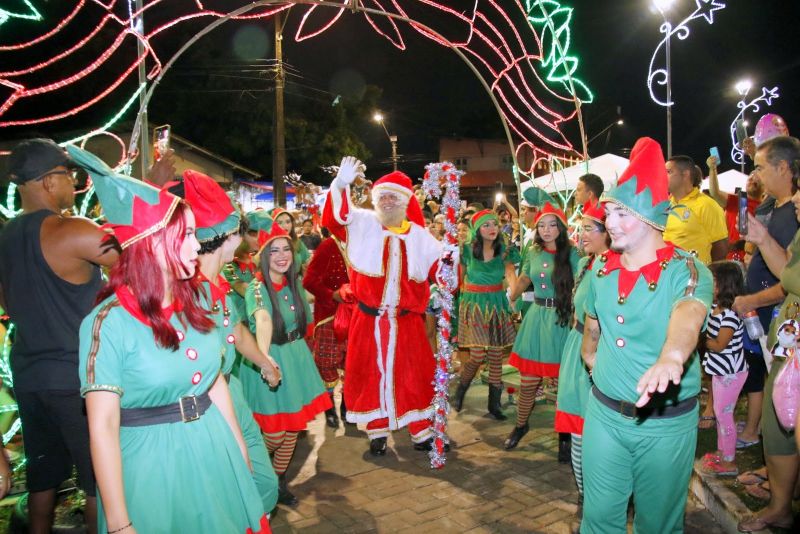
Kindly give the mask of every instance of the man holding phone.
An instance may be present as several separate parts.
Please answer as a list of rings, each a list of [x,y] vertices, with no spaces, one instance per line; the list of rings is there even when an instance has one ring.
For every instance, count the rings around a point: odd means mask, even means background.
[[[729,244],[732,246],[743,238],[738,229],[737,221],[739,213],[739,195],[720,190],[717,169],[719,163],[716,156],[711,155],[706,161],[709,171],[709,195],[724,209],[729,238]],[[765,196],[763,185],[754,171],[747,179],[745,190],[747,201],[747,212],[752,215]]]

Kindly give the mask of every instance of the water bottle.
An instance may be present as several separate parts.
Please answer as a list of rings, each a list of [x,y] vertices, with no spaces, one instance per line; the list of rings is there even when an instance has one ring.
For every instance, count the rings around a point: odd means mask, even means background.
[[[744,315],[743,321],[748,335],[752,340],[756,341],[765,335],[763,328],[758,315],[756,311],[750,311]]]

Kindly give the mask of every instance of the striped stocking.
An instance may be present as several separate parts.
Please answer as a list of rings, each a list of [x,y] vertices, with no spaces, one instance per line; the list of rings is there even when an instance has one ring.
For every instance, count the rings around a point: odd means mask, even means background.
[[[522,427],[527,423],[529,416],[533,409],[535,402],[535,393],[542,381],[542,377],[521,375],[520,393],[517,405],[517,418],[516,427]]]

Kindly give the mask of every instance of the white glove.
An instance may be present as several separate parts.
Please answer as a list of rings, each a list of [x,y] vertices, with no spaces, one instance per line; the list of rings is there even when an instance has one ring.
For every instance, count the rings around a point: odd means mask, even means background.
[[[336,177],[337,182],[342,188],[350,185],[359,177],[363,179],[366,168],[364,164],[356,158],[352,156],[345,156],[341,162]]]

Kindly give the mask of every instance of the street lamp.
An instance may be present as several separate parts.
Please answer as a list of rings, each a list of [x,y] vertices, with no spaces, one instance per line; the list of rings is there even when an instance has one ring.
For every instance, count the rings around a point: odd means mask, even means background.
[[[392,152],[391,158],[393,166],[393,170],[397,172],[397,164],[398,160],[397,149],[397,136],[389,134],[388,130],[385,124],[384,116],[379,112],[375,112],[373,116],[373,121],[380,124],[383,128],[391,144]]]
[[[738,106],[741,111],[736,119],[741,120],[743,135],[741,140],[739,141],[741,150],[744,151],[744,141],[747,136],[747,129],[748,124],[745,118],[745,111],[747,106],[746,99],[748,93],[752,87],[752,83],[750,79],[742,79],[735,84],[735,88],[741,98]],[[744,175],[745,169],[745,158],[742,156],[741,165],[741,171]]]
[[[674,0],[653,0],[654,5],[663,18],[666,31],[665,45],[666,67],[666,87],[667,93],[666,97],[667,121],[667,157],[671,159],[672,153],[672,109],[671,86],[671,39],[672,27],[666,15],[666,11],[670,9],[674,3]]]
[[[621,117],[605,127],[597,134],[587,141],[587,146],[593,141],[608,131],[615,126],[621,126],[624,124],[624,120]]]

